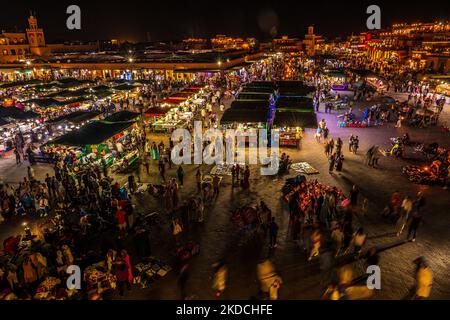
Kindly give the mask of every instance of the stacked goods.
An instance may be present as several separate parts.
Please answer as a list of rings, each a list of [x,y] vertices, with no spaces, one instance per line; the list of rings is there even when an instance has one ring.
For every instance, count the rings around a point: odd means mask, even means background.
[[[437,174],[435,170],[430,170],[430,168],[426,166],[425,167],[414,165],[411,165],[403,167],[402,172],[403,174],[407,175],[410,181],[415,183],[422,184],[435,184],[440,183],[442,179],[441,175]]]
[[[313,200],[320,193],[331,193],[335,194],[337,200],[341,200],[344,199],[343,192],[335,187],[328,186],[318,182],[317,180],[306,181],[305,177],[300,175],[295,178],[287,179],[285,184],[282,190],[284,197],[283,197],[285,201],[288,201],[294,197],[298,197],[297,201],[300,211],[305,212],[310,208]]]
[[[88,286],[88,293],[91,294],[95,292],[99,294],[111,289],[115,289],[116,285],[116,280],[115,276],[106,272],[103,267],[102,268],[103,263],[99,263],[90,266],[86,268],[84,275],[84,279]]]
[[[365,121],[341,121],[339,122],[338,123],[338,127],[347,127],[360,128],[364,128],[369,127],[368,123]]]
[[[140,284],[142,288],[147,288],[151,283],[157,279],[164,277],[172,268],[168,265],[158,259],[154,257],[149,257],[146,263],[140,263],[135,266],[135,271],[136,269],[137,275],[133,279],[133,284]]]
[[[319,171],[306,162],[298,162],[300,163],[296,163],[292,164],[290,168],[299,173],[302,173],[310,175],[313,174],[318,174],[319,172]]]
[[[47,277],[38,287],[35,295],[34,298],[39,300],[50,299],[54,299],[55,297],[53,293],[56,290],[54,290],[57,286],[61,284],[61,280],[57,278],[53,277]]]
[[[402,168],[402,173],[408,176],[409,180],[415,183],[422,184],[435,184],[444,183],[445,180],[448,174],[450,161],[450,149],[435,147],[437,148],[432,148],[428,147],[419,149],[428,156],[426,157],[433,160],[431,164],[423,166],[413,165],[406,166]]]
[[[282,188],[283,197],[299,189],[302,183],[306,183],[306,177],[303,175],[298,175],[297,177],[291,178],[286,179],[285,185]]]

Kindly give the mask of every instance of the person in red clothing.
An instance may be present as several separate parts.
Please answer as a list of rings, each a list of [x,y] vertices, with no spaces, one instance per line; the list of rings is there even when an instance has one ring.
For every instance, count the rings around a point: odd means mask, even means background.
[[[125,262],[127,264],[128,272],[128,280],[131,285],[133,278],[132,272],[132,268],[130,260],[130,256],[128,254],[126,250],[121,250],[121,257]]]
[[[116,217],[119,230],[120,238],[124,238],[125,237],[126,229],[126,213],[120,205],[116,213]]]
[[[399,214],[399,210],[401,206],[402,200],[403,200],[399,191],[395,191],[392,195],[388,204],[383,211],[382,216],[386,217],[391,215],[392,214],[398,215]]]
[[[129,198],[125,200],[118,200],[118,206],[120,206],[125,212],[125,217],[128,230],[129,229],[131,229],[133,225],[133,207]]]
[[[115,274],[117,282],[117,287],[119,291],[119,295],[122,296],[124,295],[124,288],[126,284],[127,290],[131,290],[131,285],[128,279],[129,277],[128,265],[127,264],[123,259],[119,259],[116,263],[115,267]]]

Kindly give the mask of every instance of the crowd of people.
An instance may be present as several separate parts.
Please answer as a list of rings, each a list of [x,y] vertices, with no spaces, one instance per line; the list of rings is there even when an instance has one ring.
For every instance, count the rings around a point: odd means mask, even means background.
[[[173,244],[177,249],[176,267],[181,298],[188,298],[187,284],[191,266],[188,259],[199,249],[191,240],[192,230],[201,229],[208,214],[213,212],[215,201],[221,193],[221,177],[217,175],[207,176],[200,165],[194,170],[195,176],[187,177],[183,165],[175,165],[173,176],[166,173],[172,168],[171,153],[173,142],[166,146],[163,141],[150,141],[144,129],[134,134],[129,149],[138,149],[143,156],[142,164],[148,176],[159,174],[160,183],[147,183],[144,189],[139,172],[137,181],[132,173],[124,184],[113,176],[104,162],[96,163],[77,157],[73,152],[53,152],[51,156],[54,161],[53,172],[39,182],[33,168],[33,157],[28,156],[27,176],[18,185],[0,184],[1,215],[7,223],[25,219],[38,225],[31,230],[25,223],[24,233],[11,236],[4,244],[6,254],[0,258],[0,286],[3,297],[29,299],[36,296],[45,281],[50,278],[60,282],[50,294],[56,298],[106,298],[108,294],[116,292],[121,296],[131,289],[137,264],[152,255],[149,222],[136,213],[134,199],[144,192],[154,198],[173,238]],[[362,196],[355,184],[347,195],[337,187],[328,186],[318,181],[296,177],[284,195],[289,213],[288,235],[290,240],[297,242],[303,252],[307,263],[319,262],[323,281],[328,286],[323,298],[332,299],[353,298],[351,288],[355,286],[353,268],[340,260],[349,257],[355,261],[361,260],[368,265],[379,264],[378,248],[367,246],[367,232],[361,222],[368,210],[368,200]],[[217,75],[211,80],[211,86],[204,105],[196,116],[208,127],[218,126],[220,114],[224,108],[224,101],[235,95],[242,83],[256,79],[277,79],[272,75],[285,72],[282,61],[278,60],[268,68],[260,67],[243,73],[242,77]],[[407,229],[407,240],[415,241],[422,218],[425,199],[421,193],[413,200],[395,193],[381,216],[395,220],[395,229],[398,237]],[[65,287],[67,266],[75,264],[83,268],[102,260],[103,270],[115,281],[110,290],[104,294],[81,291],[73,292]],[[322,118],[317,127],[316,140],[324,145],[324,151],[329,163],[329,173],[343,170],[344,154],[342,138],[330,138],[326,120]],[[278,247],[279,219],[263,200],[254,209],[257,219],[258,231],[262,231],[264,242],[272,252]],[[221,260],[212,266],[213,272],[212,288],[218,298],[223,295],[228,285],[229,271],[226,261]],[[416,299],[429,297],[431,270],[423,258],[417,261],[417,284]],[[231,169],[231,189],[239,188],[250,194],[250,168],[246,165],[234,164]],[[265,298],[278,299],[282,281],[269,264],[270,282],[259,278]],[[377,107],[364,110],[364,117],[369,121],[390,121],[391,114]],[[374,166],[378,165],[379,151],[375,145],[366,153],[367,165]],[[23,150],[26,144],[19,135],[16,139],[16,160],[18,164],[24,161]],[[357,154],[360,141],[358,136],[352,134],[348,139],[348,152]],[[189,179],[195,180],[196,194],[188,194],[182,191]],[[121,110],[142,102],[125,99],[119,102]],[[317,107],[328,92],[325,87],[314,96]],[[292,160],[283,153],[280,162],[286,173]],[[164,89],[154,88],[148,92],[148,99],[152,99],[153,93]],[[111,147],[119,154],[125,151],[116,145]],[[157,166],[157,171],[152,173],[151,164]],[[363,96],[368,97],[371,92],[363,92]]]
[[[133,224],[133,206],[125,188],[108,176],[107,171],[97,166],[85,166],[79,171],[74,170],[73,164],[57,157],[53,175],[47,174],[44,181],[36,180],[32,167],[28,166],[28,176],[16,187],[5,184],[1,185],[2,215],[13,222],[19,218],[24,218],[36,225],[33,229],[25,228],[25,236],[19,234],[9,237],[4,243],[6,253],[1,262],[2,276],[2,292],[24,299],[33,298],[37,293],[41,283],[49,277],[59,279],[63,285],[58,287],[58,292],[52,292],[52,296],[63,299],[69,297],[69,292],[64,288],[67,267],[75,263],[84,267],[91,261],[106,259],[107,272],[113,274],[118,285],[119,294],[123,294],[123,285],[130,286],[131,277],[124,279],[123,273],[131,274],[131,264],[129,255],[124,250],[126,233],[136,239],[132,251],[136,252],[135,261],[150,255],[148,231]],[[121,253],[111,258],[111,250]],[[101,243],[96,244],[90,241],[96,237]],[[81,291],[77,295],[87,295],[87,291]],[[46,219],[38,219],[38,216],[49,217]]]

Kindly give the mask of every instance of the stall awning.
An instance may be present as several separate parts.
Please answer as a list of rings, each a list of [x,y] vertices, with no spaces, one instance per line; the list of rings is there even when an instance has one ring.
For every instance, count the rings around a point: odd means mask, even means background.
[[[267,108],[269,107],[269,103],[268,100],[236,100],[231,103],[231,109],[244,109],[248,110],[248,109],[252,110],[256,109]]]
[[[271,93],[261,92],[242,91],[242,92],[239,93],[238,98],[240,101],[241,99],[248,100],[268,100],[270,97]]]
[[[42,90],[49,90],[49,89],[57,87],[57,84],[52,82],[53,83],[40,84],[33,87],[34,89],[39,91]]]
[[[132,90],[136,88],[136,86],[128,84],[124,84],[120,85],[113,87],[114,90],[127,91],[128,91]]]
[[[81,89],[77,90],[64,90],[46,95],[46,97],[62,97],[66,98],[73,97],[81,97],[89,94],[86,89]]]
[[[90,98],[85,96],[80,96],[82,97],[77,97],[60,101],[52,98],[35,99],[31,99],[23,102],[22,103],[26,104],[30,104],[32,103],[37,105],[41,108],[46,108],[59,107],[71,104],[78,103],[91,100]]]
[[[37,79],[30,79],[32,80],[20,81],[12,82],[0,84],[0,89],[6,89],[15,87],[20,86],[31,85],[35,85],[42,84],[42,81]]]
[[[257,110],[239,109],[235,109],[231,108],[226,110],[222,116],[220,123],[222,124],[231,123],[267,123],[268,119],[269,109],[262,107]]]
[[[313,128],[317,127],[317,121],[315,113],[311,112],[296,112],[280,110],[277,109],[274,120],[273,125],[275,127],[296,127],[309,128]]]
[[[44,98],[40,99],[31,99],[23,102],[21,103],[28,104],[35,104],[42,108],[56,107],[59,106],[59,101],[56,100],[52,98]]]
[[[187,100],[186,98],[181,99],[177,99],[167,98],[168,99],[164,99],[159,102],[162,104],[178,105],[180,104]]]
[[[259,87],[274,88],[275,86],[275,82],[269,81],[254,81],[250,83],[245,85],[247,87]]]
[[[108,90],[103,90],[105,91],[97,91],[91,95],[95,96],[98,99],[103,99],[112,95],[114,94],[112,92]]]
[[[302,111],[313,112],[313,104],[312,99],[298,100],[288,100],[281,99],[277,100],[276,105],[277,110],[280,109],[288,109],[293,111],[296,110]]]
[[[79,86],[85,84],[90,83],[94,83],[93,81],[89,80],[80,80],[73,78],[65,78],[63,79],[59,79],[54,82],[56,84],[55,86],[59,88],[70,88]]]
[[[147,109],[144,114],[149,117],[156,117],[165,115],[170,109],[168,108],[153,107],[148,109]]]
[[[76,111],[51,120],[49,122],[53,124],[65,121],[70,122],[76,124],[92,119],[102,113],[98,111]]]
[[[264,93],[268,93],[270,94],[274,92],[274,89],[271,87],[253,87],[245,85],[241,88],[243,88],[242,92],[251,92]]]
[[[103,122],[125,122],[133,120],[140,116],[140,114],[138,113],[125,110],[124,110],[112,114],[104,119],[103,118]]]
[[[202,89],[199,87],[189,87],[191,88],[186,88],[181,91],[181,93],[190,93],[188,94],[192,95],[199,92]]]
[[[130,127],[134,122],[126,122],[108,123],[101,121],[95,121],[88,124],[77,130],[71,132],[59,137],[52,141],[48,142],[48,144],[56,145],[79,146],[91,145],[95,145],[99,144]]]
[[[91,98],[87,97],[78,97],[76,98],[69,99],[62,101],[58,101],[58,106],[64,106],[72,104],[79,103],[91,100]]]
[[[19,120],[24,120],[31,119],[39,117],[39,115],[31,111],[24,112],[24,111],[18,108],[14,107],[0,107],[0,118],[9,118]]]
[[[279,96],[306,96],[311,93],[315,91],[315,89],[311,87],[282,87],[284,88],[279,88],[278,92]]]
[[[96,91],[96,92],[109,90],[111,88],[105,85],[99,85],[91,88],[93,89],[92,90]]]
[[[176,99],[180,100],[182,99],[186,99],[193,95],[193,93],[191,92],[182,92],[184,91],[180,92],[174,94],[170,96],[169,95],[169,99]]]

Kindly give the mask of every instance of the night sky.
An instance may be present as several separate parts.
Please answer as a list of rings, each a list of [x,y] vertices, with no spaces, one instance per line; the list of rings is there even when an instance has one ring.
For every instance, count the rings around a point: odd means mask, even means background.
[[[207,1],[203,0],[185,1],[156,0],[138,1],[110,1],[98,0],[85,1],[71,0],[51,1],[9,0],[7,5],[0,10],[0,29],[11,31],[25,29],[30,9],[36,12],[40,26],[45,29],[47,42],[58,42],[62,40],[78,40],[115,39],[135,41],[178,40],[187,37],[209,37],[219,34],[247,37],[254,36],[261,40],[269,39],[274,35],[286,35],[303,38],[308,25],[314,24],[317,32],[329,38],[347,35],[364,31],[367,17],[366,9],[369,4],[379,4],[382,14],[382,27],[388,26],[393,22],[433,21],[437,19],[450,20],[450,1],[429,0],[421,2],[412,0],[370,1],[324,1],[318,0],[300,1],[269,1],[221,0]],[[66,7],[71,4],[78,4],[82,10],[81,31],[73,31],[66,29]]]

